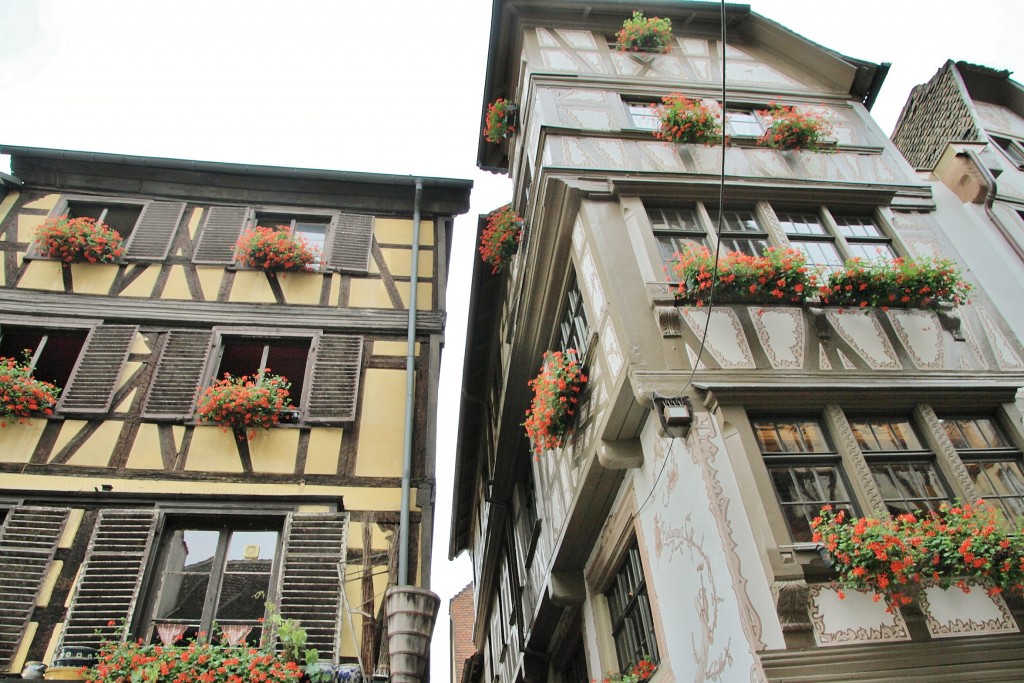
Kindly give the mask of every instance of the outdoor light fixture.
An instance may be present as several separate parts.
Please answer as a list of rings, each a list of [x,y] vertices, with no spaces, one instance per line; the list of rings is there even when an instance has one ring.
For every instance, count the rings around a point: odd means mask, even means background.
[[[677,438],[685,437],[688,433],[693,420],[692,406],[688,397],[665,398],[654,395],[654,402],[655,408],[662,431],[666,436]]]

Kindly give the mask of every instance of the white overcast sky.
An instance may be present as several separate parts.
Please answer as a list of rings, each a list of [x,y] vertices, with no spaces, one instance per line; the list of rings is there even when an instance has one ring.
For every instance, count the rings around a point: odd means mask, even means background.
[[[472,579],[466,555],[449,567],[446,559],[460,376],[476,216],[507,202],[512,194],[508,179],[475,170],[491,3],[487,0],[268,1],[186,0],[0,0],[0,144],[229,162],[474,179],[471,213],[456,220],[446,351],[442,367],[434,588],[444,599],[433,648],[432,670],[435,682],[448,680],[447,600]],[[949,58],[1017,72],[1017,80],[1024,78],[1024,49],[1020,40],[1024,6],[1021,0],[829,0],[814,3],[789,0],[753,0],[753,10],[825,46],[852,57],[893,64],[872,114],[889,134],[912,86],[925,81]],[[9,170],[9,160],[0,156],[0,172]],[[633,9],[624,1],[624,18]]]

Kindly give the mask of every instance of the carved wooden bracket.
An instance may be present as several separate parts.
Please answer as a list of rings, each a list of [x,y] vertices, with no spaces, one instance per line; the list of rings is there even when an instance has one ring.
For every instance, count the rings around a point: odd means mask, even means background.
[[[678,310],[675,306],[655,306],[654,310],[656,321],[663,337],[680,337],[682,334],[682,320]]]
[[[937,313],[940,324],[942,328],[951,334],[956,341],[967,341],[962,328],[962,319],[958,310],[951,308],[949,309],[939,309]]]
[[[809,313],[814,330],[820,339],[827,340],[832,338],[832,328],[827,319],[825,311],[821,308],[808,306],[806,309]]]
[[[772,583],[771,589],[782,630],[788,632],[811,630],[812,627],[808,610],[809,600],[809,589],[805,580],[777,580]]]

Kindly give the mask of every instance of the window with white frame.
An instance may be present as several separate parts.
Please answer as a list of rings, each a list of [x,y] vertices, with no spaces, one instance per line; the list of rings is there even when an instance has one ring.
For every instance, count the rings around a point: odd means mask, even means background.
[[[256,227],[267,228],[278,230],[290,230],[293,236],[300,237],[312,248],[316,251],[317,257],[315,264],[319,266],[325,250],[330,220],[330,216],[303,216],[291,214],[256,212],[254,223]]]
[[[839,233],[846,242],[846,250],[850,257],[855,257],[866,261],[881,260],[893,260],[897,255],[891,240],[881,228],[872,216],[865,214],[848,214],[832,213],[833,217]]]
[[[791,246],[804,253],[809,265],[831,269],[841,267],[845,261],[836,246],[834,236],[826,229],[818,213],[799,211],[776,211],[777,216]]]
[[[1024,170],[1024,141],[1016,138],[992,135],[989,136],[992,140],[1003,152],[1017,168]]]
[[[718,231],[718,238],[721,244],[721,253],[738,252],[752,256],[760,256],[769,245],[768,234],[757,219],[754,212],[748,209],[735,209],[727,207],[722,213],[721,223],[719,227],[718,213],[717,209],[708,209],[712,230]]]
[[[761,118],[753,110],[744,110],[728,109],[725,115],[725,124],[724,129],[726,135],[732,138],[758,138],[764,133],[765,129]]]
[[[684,253],[689,246],[707,246],[705,230],[698,218],[697,213],[693,208],[648,207],[647,214],[658,242],[660,253],[665,262],[671,261],[677,253]]]
[[[945,432],[964,464],[978,494],[1000,508],[1008,521],[1015,522],[1024,517],[1024,473],[1020,451],[1013,446],[996,420],[985,416],[969,416],[965,417],[948,417],[941,420]]]
[[[614,577],[610,588],[605,592],[611,621],[611,632],[615,644],[618,666],[625,673],[643,659],[657,665],[660,659],[647,584],[638,545],[635,538],[627,549],[621,564]]]
[[[810,542],[812,537],[811,522],[825,504],[831,504],[834,508],[851,511],[852,503],[840,462],[840,456],[832,445],[820,420],[809,418],[760,419],[751,423],[793,542]]]
[[[630,118],[635,128],[646,130],[660,130],[661,126],[658,109],[655,103],[648,101],[626,101],[626,105],[629,113]]]

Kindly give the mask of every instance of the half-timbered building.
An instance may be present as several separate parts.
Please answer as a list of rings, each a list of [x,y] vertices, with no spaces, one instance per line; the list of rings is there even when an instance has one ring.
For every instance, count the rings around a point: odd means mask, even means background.
[[[384,588],[395,581],[395,539],[400,518],[404,457],[410,457],[409,585],[429,586],[437,387],[444,321],[446,280],[453,217],[467,210],[471,181],[165,159],[6,146],[13,172],[3,176],[0,203],[0,356],[29,359],[34,375],[62,388],[53,414],[6,420],[0,443],[0,671],[19,672],[27,659],[48,662],[62,645],[95,646],[122,626],[128,637],[168,643],[214,629],[231,642],[259,642],[268,601],[285,617],[299,618],[323,660],[374,662]],[[292,404],[277,425],[249,433],[204,423],[196,414],[199,392],[225,373],[254,376],[268,371],[290,379]],[[91,217],[109,225],[124,237],[124,253],[112,263],[63,263],[46,255],[36,240],[37,227],[55,216]],[[236,258],[235,241],[249,227],[285,225],[320,249],[310,272],[272,272],[245,267]]]
[[[467,337],[450,554],[471,554],[476,595],[475,644],[481,658],[477,681],[579,683],[630,674],[641,659],[656,665],[649,681],[1019,680],[1024,657],[1021,604],[981,590],[922,588],[911,604],[890,608],[867,593],[840,593],[812,538],[811,521],[825,503],[867,516],[937,508],[945,501],[986,497],[1013,519],[1024,511],[1020,388],[1024,386],[1024,351],[1005,310],[1019,306],[1020,286],[1009,272],[974,273],[985,261],[965,260],[947,231],[957,222],[868,114],[888,67],[835,53],[736,3],[495,0],[482,110],[502,97],[515,105],[514,131],[496,144],[481,140],[477,165],[514,180],[513,207],[526,221],[522,242],[506,273],[476,263]],[[801,304],[714,302],[700,307],[681,304],[664,267],[691,244],[754,256],[767,247],[794,249],[825,275],[852,257],[950,257],[975,287],[967,304],[930,310],[893,307],[839,308],[813,296]],[[587,379],[571,429],[556,447],[535,450],[522,425],[534,395],[529,386],[549,350],[578,357]],[[674,92],[717,111],[726,139],[712,144],[668,143],[651,137],[659,119],[649,106]],[[783,150],[759,146],[771,102],[821,113],[833,127],[825,151]],[[673,21],[674,35],[667,54],[616,51],[616,32],[634,9]],[[976,240],[974,249],[1004,250],[990,240]]]

